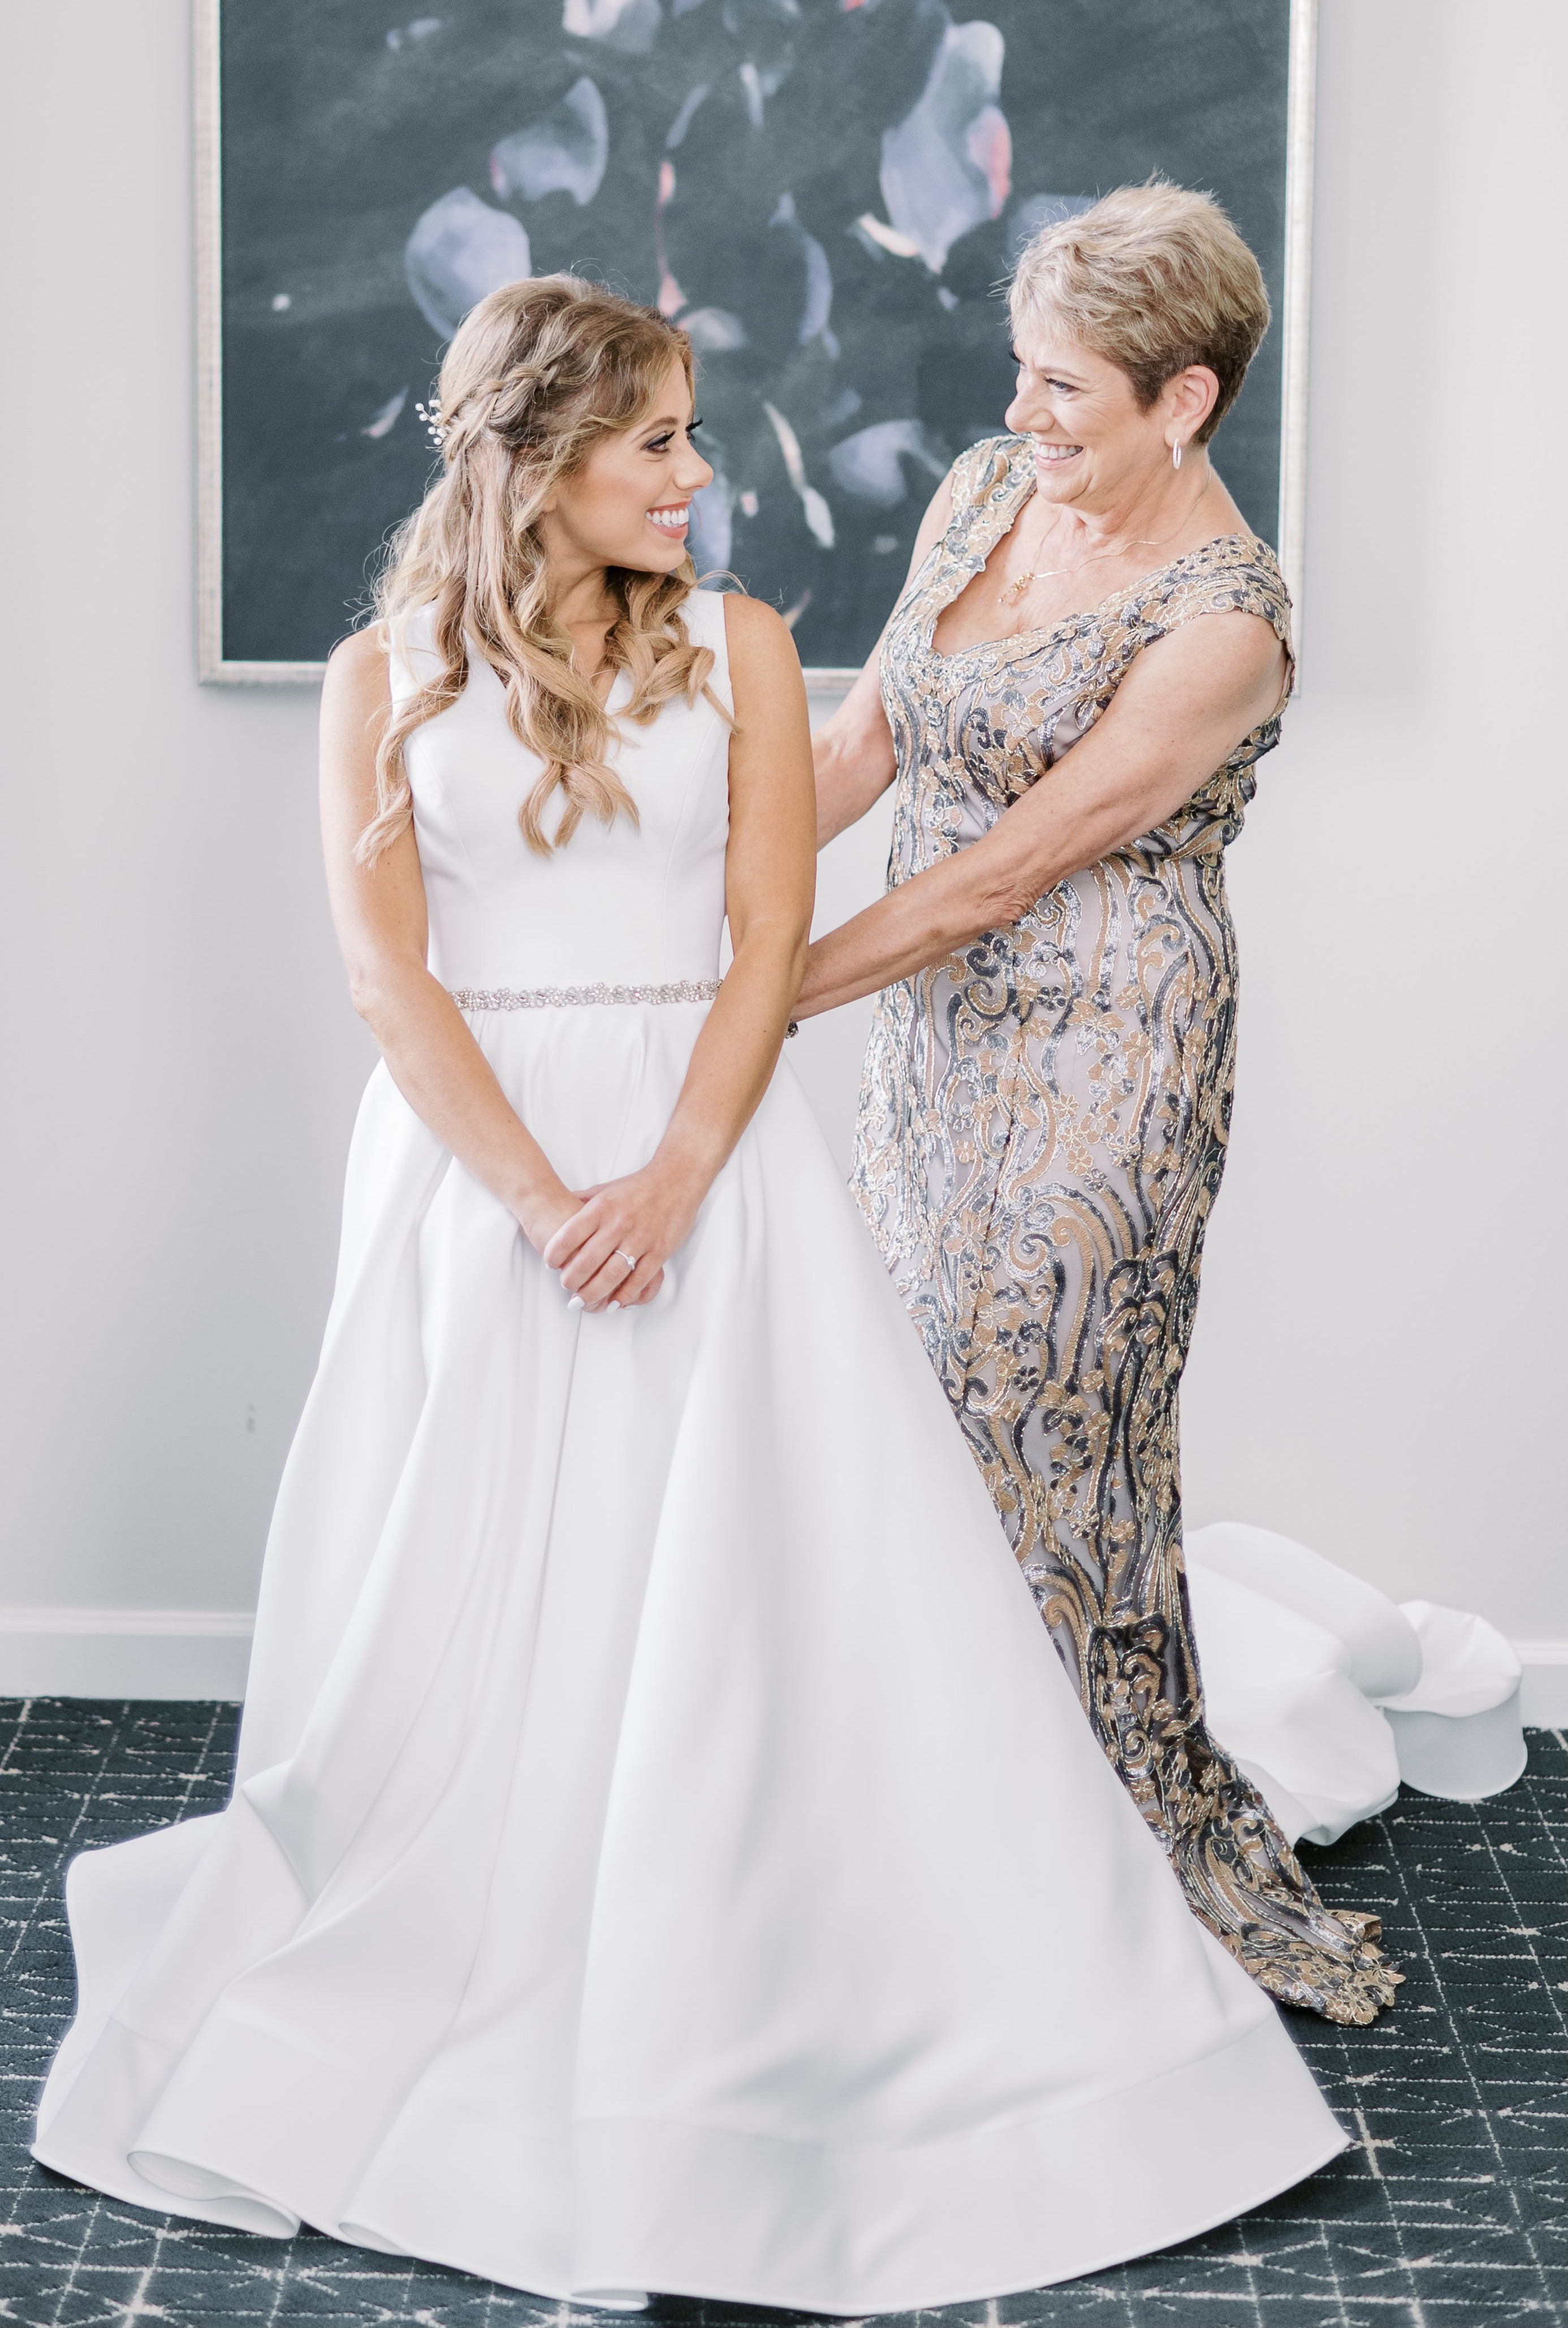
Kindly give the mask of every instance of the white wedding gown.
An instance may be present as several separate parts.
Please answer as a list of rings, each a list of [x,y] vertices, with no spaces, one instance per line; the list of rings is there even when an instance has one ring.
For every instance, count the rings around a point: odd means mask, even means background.
[[[377,1068],[354,1133],[338,1281],[319,1372],[286,1468],[268,1554],[235,1794],[227,1810],[77,1858],[67,1884],[80,2002],[40,2105],[36,2156],[119,2199],[282,2238],[305,2221],[350,2242],[433,2259],[551,2296],[635,2302],[645,2289],[850,2314],[984,2296],[1066,2278],[1196,2234],[1311,2173],[1345,2143],[1268,1998],[1192,1918],[1156,1844],[1095,1745],[923,1352],[786,1064],[710,1194],[658,1300],[628,1314],[576,1312],[502,1206],[455,1163]],[[538,769],[506,727],[498,681],[478,661],[463,699],[408,746],[436,974],[455,990],[699,983],[716,976],[723,913],[728,730],[705,702],[625,729],[618,764],[640,810],[540,860],[522,845],[515,813]],[[706,1003],[645,1000],[471,1009],[470,1023],[504,1091],[571,1186],[645,1161],[671,1113]],[[727,687],[722,599],[696,593],[687,617]]]

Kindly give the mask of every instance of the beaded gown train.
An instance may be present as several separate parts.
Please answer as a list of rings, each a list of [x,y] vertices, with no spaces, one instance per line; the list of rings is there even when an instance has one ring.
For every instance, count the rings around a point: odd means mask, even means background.
[[[785,1064],[648,1309],[588,1317],[377,1068],[353,1137],[338,1281],[319,1370],[285,1475],[268,1547],[235,1792],[226,1810],[78,1858],[67,1883],[80,1996],[38,2113],[37,2157],[123,2200],[281,2238],[305,2221],[343,2240],[447,2263],[541,2295],[636,2305],[647,2290],[854,2314],[997,2294],[1073,2276],[1197,2232],[1307,2175],[1344,2141],[1270,2003],[1199,1925],[1089,1732],[924,1354]],[[717,976],[724,906],[728,729],[703,699],[623,730],[616,761],[639,812],[541,859],[523,847],[516,815],[540,769],[508,728],[500,682],[476,655],[461,699],[408,744],[436,974],[455,992],[503,1089],[570,1185],[587,1186],[646,1160],[670,1115]],[[727,689],[723,600],[693,593],[685,620]],[[393,677],[401,690],[429,652],[416,617]]]
[[[1255,787],[1254,764],[1279,740],[1279,714],[1248,737],[1169,822],[1049,892],[1023,917],[881,995],[866,1058],[852,1182],[1104,1751],[1167,1851],[1196,1913],[1275,1995],[1344,2022],[1369,2022],[1400,1979],[1376,1951],[1377,1920],[1326,1908],[1255,1788],[1208,1734],[1182,1564],[1177,1396],[1193,1323],[1204,1234],[1225,1163],[1234,1068],[1237,966],[1223,860]],[[984,834],[1102,716],[1135,655],[1183,622],[1236,609],[1267,620],[1290,651],[1289,601],[1273,555],[1251,535],[1220,538],[1051,629],[941,653],[933,642],[939,615],[983,567],[1035,490],[1029,441],[1000,437],[974,446],[954,465],[952,521],[900,598],[881,648],[882,693],[898,757],[889,884],[906,879]]]

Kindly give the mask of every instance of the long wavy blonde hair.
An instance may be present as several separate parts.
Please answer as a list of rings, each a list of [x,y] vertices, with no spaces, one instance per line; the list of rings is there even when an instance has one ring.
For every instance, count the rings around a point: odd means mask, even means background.
[[[568,841],[585,815],[638,818],[634,803],[609,763],[613,727],[589,679],[577,668],[570,634],[555,615],[539,523],[542,503],[608,434],[633,428],[648,412],[674,361],[694,380],[690,340],[662,315],[568,274],[506,285],[469,313],[450,344],[438,378],[444,471],[391,542],[374,602],[391,642],[413,609],[431,605],[437,674],[390,712],[377,743],[375,812],[356,845],[359,860],[371,864],[412,821],[412,803],[403,749],[409,732],[456,702],[467,681],[470,643],[502,682],[510,727],[545,765],[518,813],[525,843],[541,856]],[[690,559],[670,574],[609,568],[607,583],[616,611],[604,647],[607,663],[632,675],[632,698],[618,717],[646,725],[671,699],[704,694],[715,656],[689,639],[680,609],[696,577]],[[543,814],[558,789],[566,798],[552,840],[544,831]]]

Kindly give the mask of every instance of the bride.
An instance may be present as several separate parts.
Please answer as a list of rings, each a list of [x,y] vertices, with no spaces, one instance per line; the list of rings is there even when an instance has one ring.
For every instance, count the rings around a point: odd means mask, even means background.
[[[1264,1994],[1190,1915],[1162,1854],[1094,1742],[917,1340],[781,1054],[813,894],[814,803],[803,690],[788,631],[763,605],[695,589],[683,540],[690,497],[712,474],[694,448],[690,346],[662,316],[560,276],[493,294],[458,331],[439,384],[444,470],[399,543],[378,624],[333,655],[323,700],[324,812],[332,899],[356,1001],[381,1047],[349,1159],[341,1266],[320,1367],[284,1478],[268,1550],[234,1796],[226,1810],[77,1858],[67,1884],[80,1999],[38,2112],[37,2158],[119,2199],[282,2239],[306,2221],[348,2242],[433,2259],[548,2295],[634,2307],[649,2290],[855,2314],[986,2296],[1067,2278],[1196,2234],[1311,2173],[1345,2140]]]

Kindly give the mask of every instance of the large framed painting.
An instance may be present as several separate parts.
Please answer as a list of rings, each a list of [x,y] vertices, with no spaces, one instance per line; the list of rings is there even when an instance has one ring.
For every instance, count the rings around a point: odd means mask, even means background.
[[[361,614],[385,537],[423,493],[433,454],[417,412],[463,313],[499,282],[568,268],[655,305],[687,329],[699,356],[705,447],[717,473],[694,512],[699,570],[726,570],[785,613],[812,676],[840,680],[868,653],[901,583],[921,509],[953,455],[1000,426],[1011,383],[1003,286],[1013,257],[1038,225],[1152,172],[1216,192],[1264,266],[1276,323],[1215,446],[1217,465],[1253,526],[1299,568],[1313,34],[1310,0],[423,0],[442,12],[391,21],[401,0],[197,0],[202,473],[201,669],[213,681],[307,681]]]

